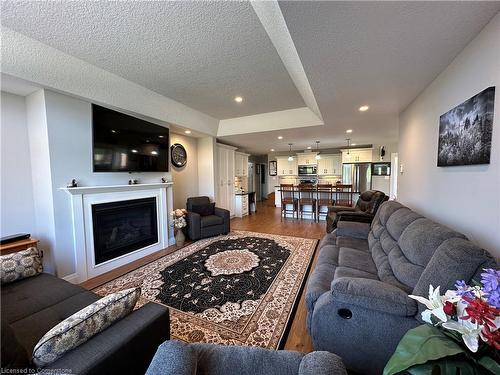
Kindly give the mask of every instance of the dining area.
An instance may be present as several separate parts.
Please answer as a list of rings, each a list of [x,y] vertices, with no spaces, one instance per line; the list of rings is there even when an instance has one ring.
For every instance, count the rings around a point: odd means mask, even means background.
[[[312,220],[312,222],[318,222],[321,220],[325,220],[328,212],[328,207],[333,206],[352,207],[353,201],[353,186],[349,184],[335,183],[337,184],[328,184],[320,183],[316,184],[310,183],[300,183],[298,184],[281,184],[277,186],[276,193],[280,195],[276,200],[276,206],[281,206],[281,220],[285,219],[300,220]]]

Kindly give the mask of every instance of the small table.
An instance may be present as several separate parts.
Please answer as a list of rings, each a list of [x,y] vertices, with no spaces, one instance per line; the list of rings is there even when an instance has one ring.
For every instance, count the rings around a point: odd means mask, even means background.
[[[0,255],[4,255],[20,251],[27,249],[31,247],[37,247],[39,240],[31,238],[29,239],[25,239],[5,244],[1,245],[0,246]]]

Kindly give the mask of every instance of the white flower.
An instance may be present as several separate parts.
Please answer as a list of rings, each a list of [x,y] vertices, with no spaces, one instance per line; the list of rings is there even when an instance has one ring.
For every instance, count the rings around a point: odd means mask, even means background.
[[[446,314],[443,309],[446,298],[443,298],[440,294],[440,289],[439,285],[435,290],[431,284],[429,287],[429,299],[419,296],[409,295],[409,297],[418,301],[426,306],[428,310],[422,311],[422,319],[427,322],[432,324],[431,319],[431,315],[433,315],[443,322],[449,321]]]
[[[443,327],[450,330],[456,331],[460,333],[465,344],[472,352],[477,352],[479,344],[479,337],[482,327],[477,324],[472,323],[468,320],[459,319],[459,322],[451,320],[442,324]]]

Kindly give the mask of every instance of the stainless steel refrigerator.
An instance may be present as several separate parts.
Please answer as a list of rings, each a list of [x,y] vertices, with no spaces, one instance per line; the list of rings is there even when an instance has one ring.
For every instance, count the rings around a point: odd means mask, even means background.
[[[371,175],[371,163],[350,163],[348,164],[343,164],[343,169],[342,180],[343,184],[353,185],[353,193],[358,194],[371,189],[372,176]]]

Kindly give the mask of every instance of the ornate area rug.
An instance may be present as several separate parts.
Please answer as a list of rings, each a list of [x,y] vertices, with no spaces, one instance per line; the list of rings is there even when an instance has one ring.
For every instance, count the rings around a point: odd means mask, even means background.
[[[201,240],[128,273],[93,290],[103,296],[123,289],[139,286],[143,289],[139,307],[150,300],[170,307],[171,337],[188,342],[200,342],[257,346],[277,349],[285,341],[289,323],[293,316],[318,240],[251,232],[235,231],[227,235]]]

